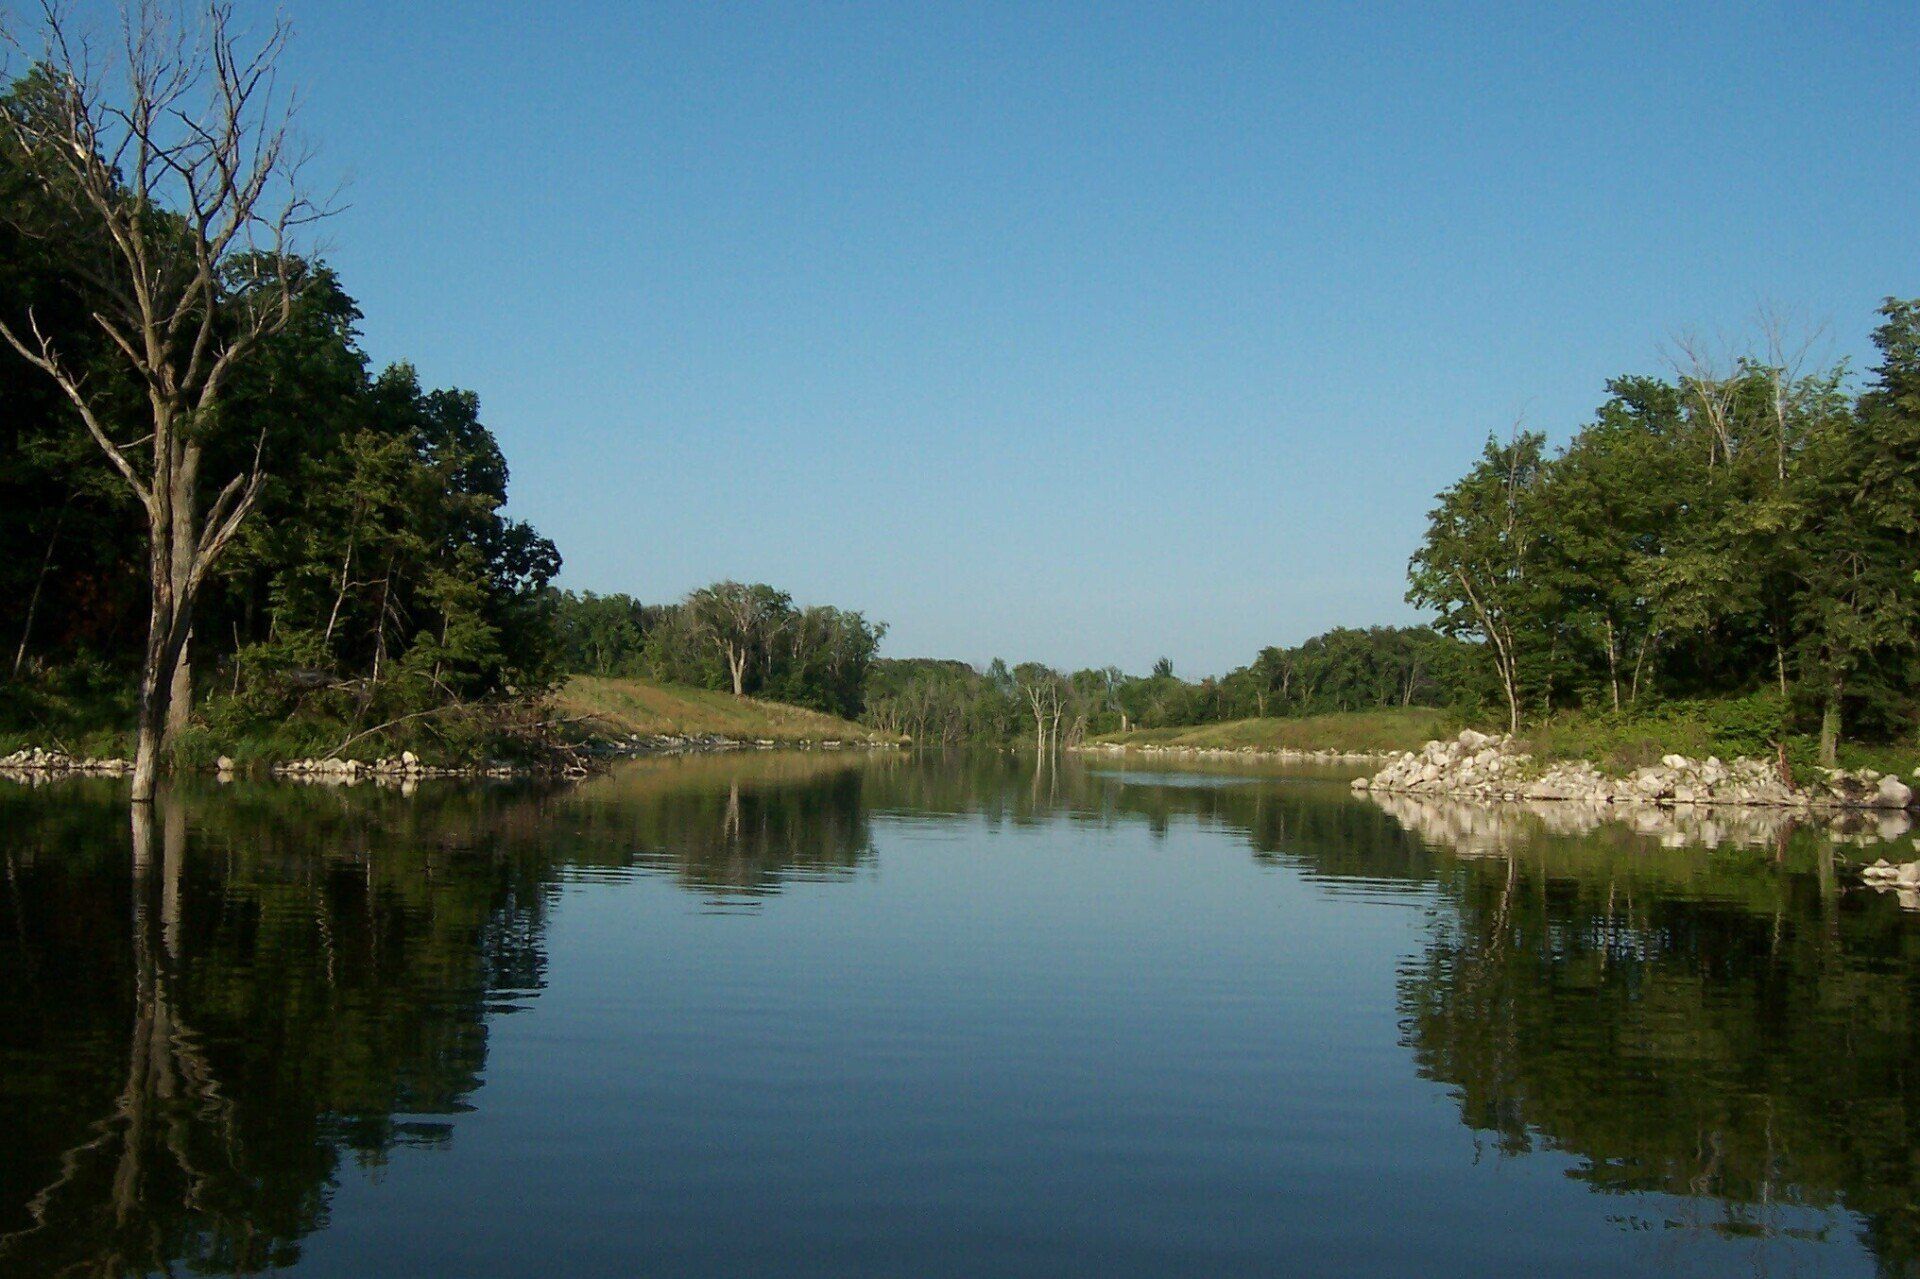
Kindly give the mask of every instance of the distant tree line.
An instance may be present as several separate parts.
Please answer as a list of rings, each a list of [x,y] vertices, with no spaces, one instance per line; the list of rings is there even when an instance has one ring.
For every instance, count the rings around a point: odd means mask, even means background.
[[[800,705],[850,718],[859,717],[864,709],[868,672],[887,627],[855,611],[828,606],[797,606],[789,594],[767,585],[724,581],[698,589],[673,605],[646,605],[625,594],[557,591],[551,595],[559,661],[570,672],[603,675],[634,675]]]
[[[1866,391],[1850,395],[1844,367],[1802,371],[1777,334],[1722,364],[1690,354],[1673,377],[1631,376],[1615,379],[1595,418],[1556,453],[1537,432],[1489,440],[1478,464],[1440,496],[1410,570],[1410,601],[1437,611],[1440,631],[1475,642],[1510,726],[1565,707],[1627,712],[1663,698],[1751,696],[1772,702],[1781,735],[1818,726],[1820,756],[1831,763],[1843,731],[1886,738],[1911,728],[1914,718],[1920,610],[1920,302],[1888,300],[1875,339],[1881,361]]]
[[[998,658],[981,671],[961,662],[924,659],[876,661],[867,688],[867,723],[882,730],[903,733],[924,744],[1040,742],[1071,746],[1091,736],[1130,729],[1184,726],[1263,716],[1296,716],[1402,706],[1476,708],[1489,692],[1475,646],[1424,627],[1376,627],[1367,629],[1337,628],[1292,647],[1267,647],[1250,663],[1220,676],[1190,681],[1178,677],[1164,657],[1147,676],[1129,675],[1113,667],[1065,672],[1032,662],[1011,666]]]

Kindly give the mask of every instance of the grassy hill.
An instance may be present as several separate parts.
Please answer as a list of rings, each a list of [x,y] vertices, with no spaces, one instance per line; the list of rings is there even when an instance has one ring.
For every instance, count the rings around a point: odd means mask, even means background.
[[[799,707],[751,698],[736,698],[727,693],[622,677],[572,676],[557,695],[562,714],[580,719],[585,730],[620,736],[717,736],[739,740],[876,742],[899,740],[843,719]]]
[[[1095,742],[1139,746],[1188,747],[1201,749],[1326,750],[1357,752],[1417,749],[1426,741],[1446,733],[1449,713],[1431,708],[1407,707],[1285,718],[1255,718],[1196,726],[1136,730],[1097,737]]]

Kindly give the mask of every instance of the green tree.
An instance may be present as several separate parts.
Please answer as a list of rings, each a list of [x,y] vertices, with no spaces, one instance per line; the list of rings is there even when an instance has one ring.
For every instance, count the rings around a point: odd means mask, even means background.
[[[29,208],[39,234],[78,236],[93,260],[77,280],[84,309],[144,396],[132,414],[111,383],[99,388],[67,340],[29,312],[25,324],[0,321],[0,338],[50,380],[145,514],[149,591],[148,635],[140,675],[133,800],[151,801],[164,739],[182,723],[171,707],[187,681],[185,659],[196,603],[212,570],[258,500],[265,464],[259,446],[243,468],[223,475],[207,472],[209,443],[221,433],[232,376],[285,323],[311,276],[290,250],[291,237],[324,213],[304,195],[273,78],[286,31],[278,26],[257,50],[245,50],[228,27],[229,11],[216,4],[193,37],[181,37],[157,6],[129,11],[118,80],[109,89],[86,63],[86,43],[57,8],[45,10],[43,45],[51,61],[40,87],[0,117],[38,198]]]
[[[1427,536],[1411,561],[1408,601],[1438,610],[1437,626],[1444,634],[1477,636],[1494,665],[1507,708],[1510,732],[1521,725],[1524,673],[1554,602],[1542,568],[1546,519],[1541,500],[1547,466],[1544,435],[1522,431],[1504,445],[1489,437],[1480,462],[1460,481],[1442,493],[1430,516]]]
[[[1820,754],[1824,763],[1835,763],[1848,691],[1877,662],[1910,658],[1920,626],[1920,590],[1916,590],[1915,565],[1920,563],[1920,302],[1888,299],[1875,340],[1881,354],[1877,383],[1861,399],[1857,413],[1833,415],[1809,444],[1804,493],[1804,569],[1797,601],[1808,667],[1818,681],[1821,698]]]

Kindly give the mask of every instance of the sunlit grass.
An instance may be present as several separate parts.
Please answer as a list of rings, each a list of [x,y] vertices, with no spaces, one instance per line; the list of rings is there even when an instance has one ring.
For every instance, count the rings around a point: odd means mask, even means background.
[[[1426,741],[1458,729],[1451,712],[1425,707],[1405,707],[1282,718],[1254,718],[1204,725],[1146,729],[1105,735],[1094,740],[1137,746],[1147,745],[1189,747],[1200,749],[1239,749],[1364,752],[1416,749]]]
[[[895,739],[837,717],[794,706],[751,698],[736,698],[725,692],[618,677],[571,676],[559,692],[558,705],[564,716],[584,718],[588,726],[626,735],[657,736],[711,735],[745,740],[802,741],[889,741]]]

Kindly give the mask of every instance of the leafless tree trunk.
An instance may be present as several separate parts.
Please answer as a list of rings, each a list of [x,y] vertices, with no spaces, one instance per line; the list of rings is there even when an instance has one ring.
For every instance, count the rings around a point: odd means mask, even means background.
[[[1674,340],[1675,350],[1669,358],[1682,390],[1692,399],[1709,429],[1709,469],[1720,463],[1732,461],[1738,442],[1733,416],[1739,388],[1739,361],[1732,355],[1717,354],[1706,340],[1695,334],[1683,334]]]
[[[1803,376],[1810,359],[1825,336],[1824,326],[1802,327],[1775,305],[1763,304],[1757,310],[1756,323],[1764,349],[1762,357],[1771,392],[1769,406],[1774,426],[1777,482],[1784,487],[1788,474],[1791,445],[1790,437],[1796,391],[1803,385]]]
[[[166,742],[176,741],[189,724],[192,710],[192,693],[193,683],[191,661],[192,634],[191,629],[183,642],[171,676],[165,737]]]
[[[1605,619],[1606,639],[1606,650],[1612,705],[1613,709],[1617,714],[1621,709],[1620,685],[1618,671],[1618,646],[1615,626],[1612,617]]]
[[[19,640],[11,669],[12,678],[18,678],[23,667],[45,582],[51,570],[55,549],[72,499],[70,495],[57,516],[43,556],[41,566],[28,600]]]
[[[96,74],[87,43],[57,6],[43,8],[38,49],[11,46],[48,72],[50,91],[3,118],[40,194],[64,226],[85,228],[99,257],[86,282],[90,315],[144,393],[145,409],[136,422],[116,419],[107,392],[71,362],[61,334],[46,332],[30,310],[23,325],[0,324],[0,338],[55,382],[110,465],[141,503],[148,524],[149,628],[140,681],[133,800],[152,799],[180,667],[201,587],[258,499],[263,477],[262,436],[245,468],[225,478],[202,509],[204,458],[234,369],[268,336],[285,326],[308,279],[289,238],[327,212],[301,191],[299,158],[289,146],[290,105],[274,78],[288,29],[277,22],[251,53],[233,29],[231,5],[215,0],[197,23],[177,22],[155,2],[126,10],[121,57],[109,77]]]

